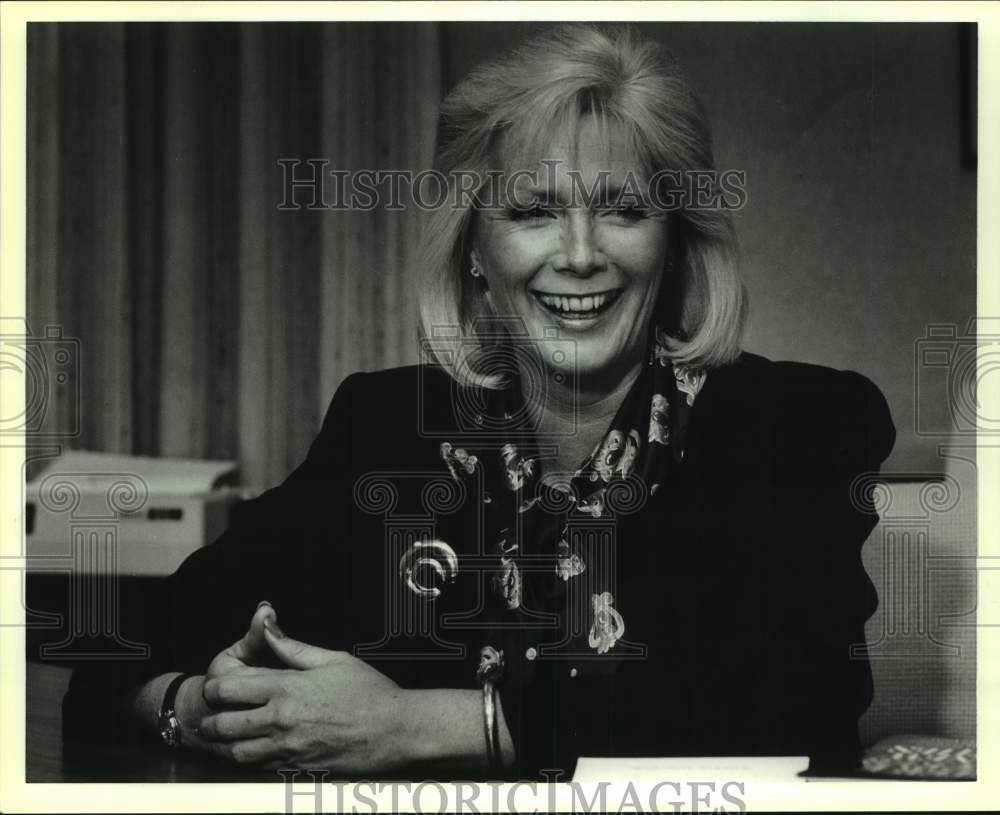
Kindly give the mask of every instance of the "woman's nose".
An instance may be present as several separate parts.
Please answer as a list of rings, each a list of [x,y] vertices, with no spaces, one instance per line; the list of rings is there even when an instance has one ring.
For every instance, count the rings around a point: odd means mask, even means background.
[[[585,209],[570,211],[564,221],[561,258],[557,270],[580,276],[588,276],[600,270],[603,256],[596,244],[591,214]]]

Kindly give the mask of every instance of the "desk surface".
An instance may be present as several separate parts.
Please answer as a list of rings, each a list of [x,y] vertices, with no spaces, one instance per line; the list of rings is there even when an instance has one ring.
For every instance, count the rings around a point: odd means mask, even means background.
[[[70,669],[62,665],[28,662],[26,692],[26,782],[32,783],[75,782],[212,782],[273,782],[281,780],[273,773],[256,773],[226,766],[207,757],[171,751],[155,742],[144,748],[133,745],[88,747],[84,749],[64,748],[61,733],[61,702],[69,681]]]
[[[70,669],[62,665],[29,661],[27,665],[26,704],[26,782],[32,783],[75,782],[276,782],[280,780],[275,773],[233,768],[207,756],[170,750],[152,740],[149,745],[91,746],[82,749],[63,745],[61,733],[61,705],[70,677]],[[888,740],[869,749],[866,761],[873,760],[872,773],[863,773],[853,778],[898,777],[968,780],[975,778],[975,742],[932,738],[903,737],[904,744],[897,745]],[[901,771],[891,765],[901,764]]]
[[[175,782],[282,783],[284,779],[274,771],[255,770],[227,765],[207,755],[169,749],[154,740],[147,745],[88,745],[84,747],[63,744],[61,726],[61,704],[71,676],[71,669],[64,665],[28,661],[26,680],[26,783],[91,782],[118,783],[141,782]]]

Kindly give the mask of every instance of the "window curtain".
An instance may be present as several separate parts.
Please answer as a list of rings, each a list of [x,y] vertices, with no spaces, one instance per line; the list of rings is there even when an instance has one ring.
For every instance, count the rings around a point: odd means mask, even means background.
[[[63,397],[47,407],[43,428],[51,434],[80,424],[68,446],[123,453],[239,460],[242,484],[263,488],[280,480],[302,460],[340,381],[350,373],[418,361],[414,252],[422,223],[418,211],[280,210],[285,190],[281,159],[328,159],[327,169],[425,169],[431,166],[436,112],[443,91],[440,34],[438,23],[217,24],[30,24],[28,32],[28,320],[36,336],[52,325],[79,342],[79,364]],[[312,170],[303,162],[295,174],[305,178]]]

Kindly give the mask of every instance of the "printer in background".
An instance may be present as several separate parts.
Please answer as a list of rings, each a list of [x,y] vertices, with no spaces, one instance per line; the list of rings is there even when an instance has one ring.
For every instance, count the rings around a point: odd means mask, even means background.
[[[84,451],[70,451],[51,461],[26,484],[25,545],[26,565],[23,593],[25,611],[27,659],[68,663],[106,657],[145,659],[150,655],[144,627],[170,609],[167,579],[191,553],[215,540],[228,527],[232,508],[250,494],[233,486],[237,470],[234,462],[135,457]]]
[[[112,568],[120,575],[162,577],[171,574],[191,552],[213,541],[227,528],[232,508],[245,494],[233,486],[238,468],[234,462],[141,457],[73,450],[50,462],[26,486],[26,552],[29,572],[48,571],[64,566],[86,572]],[[113,556],[114,566],[106,560]]]

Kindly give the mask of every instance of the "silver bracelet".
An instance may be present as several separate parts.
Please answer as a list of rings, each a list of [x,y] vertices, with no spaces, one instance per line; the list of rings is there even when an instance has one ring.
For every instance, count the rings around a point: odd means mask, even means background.
[[[484,717],[487,759],[491,770],[500,770],[502,765],[500,754],[499,737],[496,719],[495,688],[492,681],[487,680],[483,686]]]
[[[486,743],[486,750],[489,767],[491,771],[499,773],[502,769],[502,760],[499,734],[496,717],[496,692],[494,680],[502,676],[503,662],[503,652],[486,645],[481,651],[481,662],[476,674],[483,691],[484,727]]]

